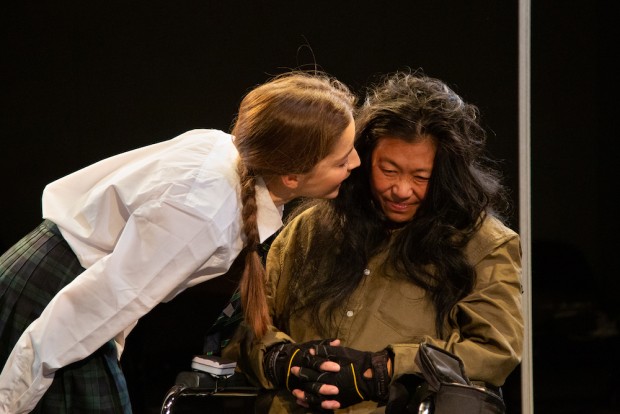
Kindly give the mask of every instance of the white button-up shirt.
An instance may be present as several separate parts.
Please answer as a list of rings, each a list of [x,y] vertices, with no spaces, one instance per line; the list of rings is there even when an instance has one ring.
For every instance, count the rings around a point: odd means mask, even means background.
[[[39,317],[25,331],[14,348],[0,376],[0,413],[15,414],[32,410],[50,385],[56,370],[91,354],[113,337],[121,350],[126,336],[140,318],[161,302],[169,300],[185,289],[225,273],[244,246],[241,215],[240,186],[236,167],[238,155],[231,135],[215,130],[192,130],[173,139],[117,155],[94,164],[49,184],[43,192],[43,216],[56,224],[86,270],[57,294]],[[260,238],[264,241],[282,226],[282,209],[275,206],[263,181],[259,178],[256,190]]]

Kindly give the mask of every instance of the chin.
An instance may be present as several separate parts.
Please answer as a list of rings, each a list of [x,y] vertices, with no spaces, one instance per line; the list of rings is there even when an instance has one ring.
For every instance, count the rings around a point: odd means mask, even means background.
[[[337,197],[339,193],[339,187],[338,187],[332,191],[333,192],[328,193],[321,198],[328,199],[333,199]]]
[[[388,214],[390,215],[386,215],[389,221],[395,224],[403,224],[407,223],[411,221],[413,217],[396,215],[392,214]]]

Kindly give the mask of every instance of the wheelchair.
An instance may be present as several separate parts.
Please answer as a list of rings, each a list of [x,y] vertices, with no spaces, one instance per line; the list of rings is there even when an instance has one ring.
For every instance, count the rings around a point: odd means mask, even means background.
[[[200,413],[219,414],[244,414],[262,412],[266,412],[270,399],[270,392],[250,385],[242,374],[236,373],[229,377],[217,377],[204,372],[194,371],[186,371],[178,374],[174,384],[167,393],[163,401],[160,414],[196,414]],[[413,407],[402,408],[402,413],[415,414],[433,414],[433,408],[431,400],[425,400]]]
[[[185,371],[178,374],[174,384],[166,394],[161,407],[160,414],[194,414],[198,413],[223,414],[245,414],[255,412],[255,406],[261,393],[260,389],[249,384],[241,374],[234,374],[229,377],[217,377],[205,372],[193,371]]]

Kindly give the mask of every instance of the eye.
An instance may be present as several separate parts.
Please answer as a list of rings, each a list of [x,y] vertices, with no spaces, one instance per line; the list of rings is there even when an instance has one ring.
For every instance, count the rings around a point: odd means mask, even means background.
[[[397,172],[396,170],[388,169],[382,169],[382,172],[387,176],[393,176],[397,174]]]

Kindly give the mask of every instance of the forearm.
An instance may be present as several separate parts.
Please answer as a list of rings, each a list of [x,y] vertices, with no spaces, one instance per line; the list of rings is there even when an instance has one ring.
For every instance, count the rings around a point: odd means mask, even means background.
[[[59,292],[48,304],[38,319],[29,326],[14,348],[0,380],[0,403],[11,413],[33,408],[49,386],[56,370],[89,356],[109,340],[126,330],[176,288],[184,283],[196,267],[195,252],[183,241],[172,242],[161,225],[156,226],[143,219],[136,220],[132,218],[115,251],[92,265]],[[208,243],[204,245],[214,247],[215,243]]]
[[[484,381],[500,387],[507,377],[520,362],[522,346],[522,320],[518,300],[509,305],[509,300],[485,301],[480,298],[489,297],[484,289],[458,303],[451,315],[452,331],[442,339],[428,335],[420,338],[414,343],[404,343],[392,344],[388,347],[394,354],[394,379],[406,374],[416,374],[421,371],[415,362],[420,342],[428,342],[456,355],[463,361],[468,376],[473,380]]]
[[[426,337],[423,341],[435,345],[456,355],[463,361],[467,375],[471,380],[483,381],[500,387],[509,375],[520,362],[520,357],[512,347],[505,347],[464,339],[459,334],[455,332],[448,341],[437,340],[436,338]],[[406,374],[420,374],[421,370],[415,362],[419,348],[419,344],[393,344],[388,347],[394,354],[393,364],[394,368],[392,379],[396,379]]]
[[[0,374],[0,412],[16,414],[27,413],[33,410],[38,402],[51,384],[54,377],[53,373],[44,376],[42,370],[42,365],[36,362],[36,356],[31,339],[31,328],[28,328],[21,336],[6,362],[4,368]]]

